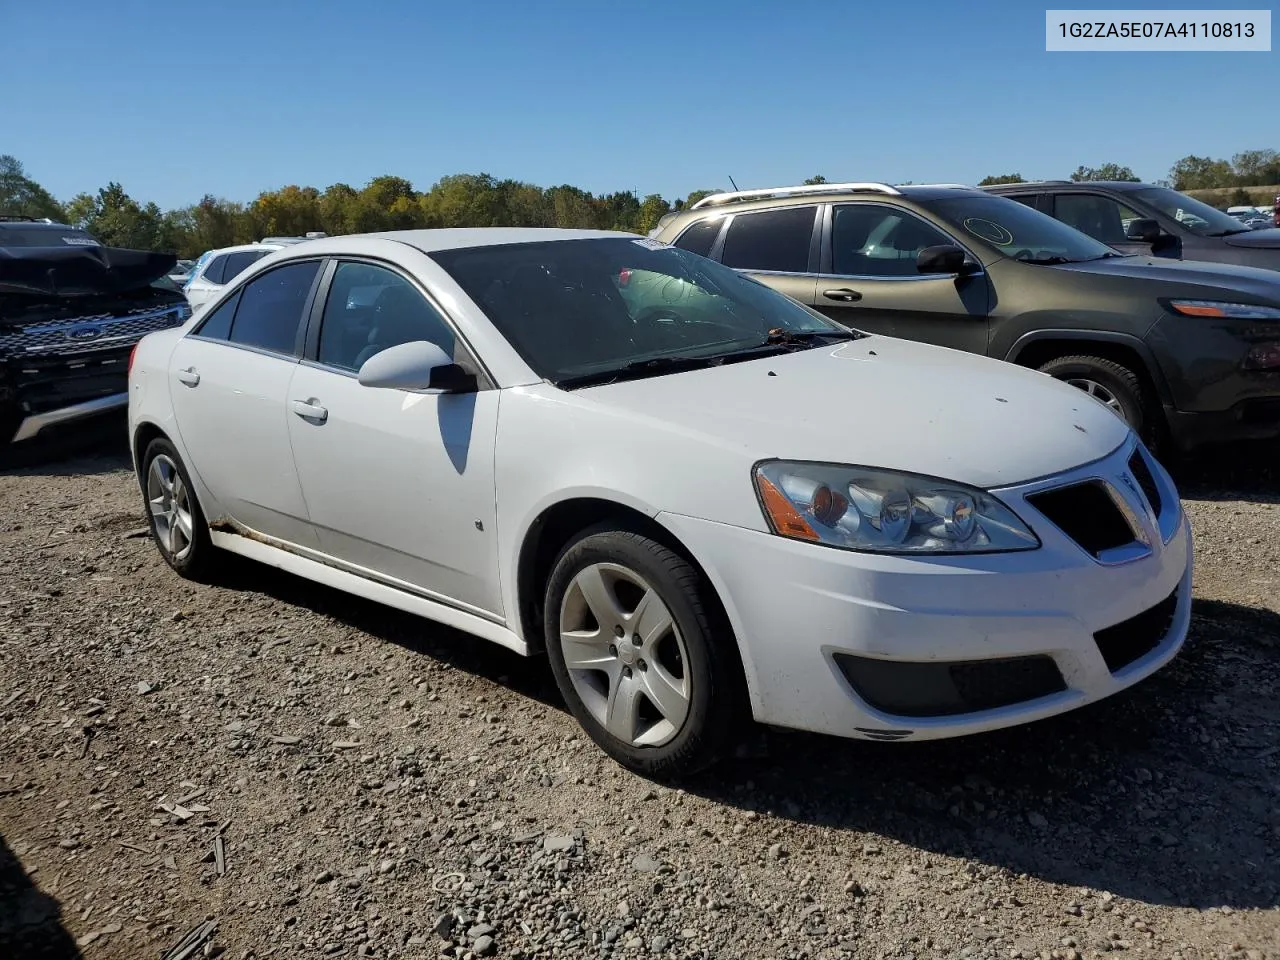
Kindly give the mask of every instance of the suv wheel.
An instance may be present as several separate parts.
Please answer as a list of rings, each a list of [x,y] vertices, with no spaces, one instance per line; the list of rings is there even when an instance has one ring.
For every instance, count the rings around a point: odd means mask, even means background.
[[[1137,432],[1146,435],[1146,396],[1140,379],[1131,369],[1113,361],[1096,357],[1079,355],[1058,358],[1039,366],[1041,371],[1080,389],[1111,410]]]
[[[715,624],[702,576],[682,557],[655,540],[636,532],[602,526],[585,531],[562,552],[546,585],[545,630],[550,664],[559,688],[575,718],[598,745],[617,762],[643,776],[664,779],[689,775],[714,764],[737,734],[742,700],[736,645]]]

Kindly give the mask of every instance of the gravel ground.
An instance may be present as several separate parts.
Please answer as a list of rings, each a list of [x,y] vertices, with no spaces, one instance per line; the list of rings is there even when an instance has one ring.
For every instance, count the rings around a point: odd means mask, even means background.
[[[582,735],[559,701],[545,664],[248,562],[233,562],[217,586],[193,586],[170,573],[139,529],[141,502],[122,453],[103,448],[0,472],[0,957],[159,958],[191,932],[189,956],[815,958],[1080,958],[1119,952],[1157,958],[1280,958],[1280,471],[1266,465],[1204,467],[1183,484],[1200,549],[1192,634],[1183,656],[1144,685],[1078,713],[1017,730],[941,744],[870,744],[770,732],[752,752],[679,791],[660,788],[616,768]]]

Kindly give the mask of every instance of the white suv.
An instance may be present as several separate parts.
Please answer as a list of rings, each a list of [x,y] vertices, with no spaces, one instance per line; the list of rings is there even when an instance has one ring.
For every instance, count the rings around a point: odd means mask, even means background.
[[[202,255],[186,277],[183,288],[189,303],[194,311],[214,297],[237,276],[256,261],[284,247],[327,236],[321,232],[314,232],[302,237],[268,237],[255,243],[228,247],[209,251]]]
[[[749,720],[862,739],[917,740],[973,733],[1047,717],[1115,693],[1165,665],[1182,646],[1190,620],[1193,545],[1172,480],[1113,412],[1044,374],[958,351],[851,331],[723,265],[648,239],[608,232],[489,228],[336,237],[278,251],[249,268],[183,328],[147,335],[130,363],[130,443],[159,553],[183,576],[204,577],[224,550],[462,629],[525,654],[544,652],[573,715],[614,759],[651,777],[689,773],[722,755]]]

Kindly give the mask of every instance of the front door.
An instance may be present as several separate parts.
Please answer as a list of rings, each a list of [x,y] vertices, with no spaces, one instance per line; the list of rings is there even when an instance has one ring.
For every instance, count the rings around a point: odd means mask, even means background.
[[[438,395],[361,386],[356,377],[360,365],[379,351],[406,342],[424,340],[437,344],[462,364],[471,362],[442,314],[407,277],[385,266],[358,261],[339,261],[329,286],[316,341],[292,379],[288,394],[288,432],[305,500],[323,552],[362,573],[495,618],[502,615],[497,575],[494,447],[500,392],[490,388],[467,394]]]
[[[985,273],[969,276],[919,274],[915,260],[921,248],[958,242],[906,209],[886,204],[854,202],[833,205],[828,250],[824,250],[824,272],[818,276],[814,307],[846,327],[983,354],[987,353],[990,288]]]
[[[188,463],[230,517],[259,533],[303,546],[316,546],[290,451],[285,403],[288,386],[298,366],[297,351],[302,320],[320,261],[304,261],[279,267],[255,278],[217,307],[176,347],[170,362],[170,390],[178,433],[187,452]]]

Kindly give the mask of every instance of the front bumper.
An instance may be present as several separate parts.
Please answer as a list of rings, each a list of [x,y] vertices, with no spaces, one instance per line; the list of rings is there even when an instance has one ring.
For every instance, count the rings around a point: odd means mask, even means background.
[[[25,416],[19,423],[17,428],[10,441],[17,442],[33,438],[47,428],[127,408],[129,395],[125,392],[100,397],[96,399]]]
[[[690,547],[721,596],[741,649],[756,720],[769,724],[841,736],[877,739],[926,739],[964,735],[1023,723],[1061,713],[1118,692],[1156,671],[1175,656],[1186,636],[1190,620],[1192,556],[1191,529],[1165,471],[1154,468],[1162,507],[1141,512],[1149,545],[1108,552],[1099,561],[1029,504],[1027,497],[1051,487],[1103,478],[1114,482],[1134,506],[1149,502],[1122,478],[1133,451],[1132,441],[1108,457],[1069,474],[994,492],[1032,526],[1044,544],[1038,550],[1016,553],[926,558],[857,553],[788,540],[765,533],[664,513],[660,519]],[[1026,686],[1027,678],[1044,680],[1046,663],[1058,682],[1047,687]],[[1019,683],[1032,692],[1030,698],[1006,702]],[[850,662],[874,667],[851,676]],[[900,702],[906,712],[885,709],[886,702]]]

